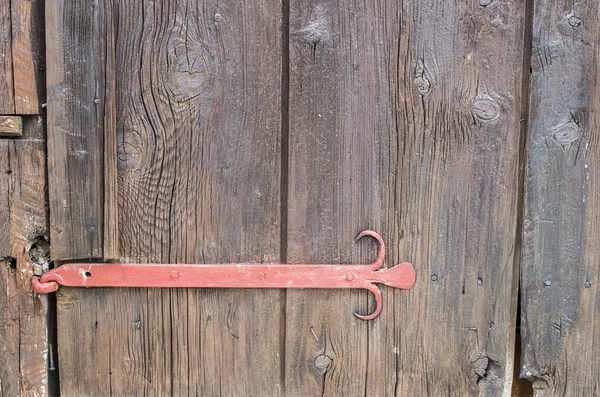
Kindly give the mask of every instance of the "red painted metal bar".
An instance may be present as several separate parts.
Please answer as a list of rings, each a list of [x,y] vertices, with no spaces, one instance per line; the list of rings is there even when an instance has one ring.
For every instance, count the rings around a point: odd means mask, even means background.
[[[40,293],[47,293],[57,289],[59,285],[73,287],[139,287],[162,288],[276,288],[350,288],[370,290],[376,297],[376,310],[370,315],[354,314],[360,318],[366,320],[374,319],[380,312],[382,305],[381,292],[375,283],[384,284],[394,288],[409,289],[415,284],[415,270],[410,263],[401,263],[391,268],[378,270],[383,263],[385,256],[385,245],[380,235],[372,231],[365,231],[358,236],[357,240],[365,236],[371,236],[379,242],[378,259],[370,265],[312,264],[289,265],[277,264],[83,264],[79,263],[65,264],[42,275],[40,279],[33,278],[34,290]]]

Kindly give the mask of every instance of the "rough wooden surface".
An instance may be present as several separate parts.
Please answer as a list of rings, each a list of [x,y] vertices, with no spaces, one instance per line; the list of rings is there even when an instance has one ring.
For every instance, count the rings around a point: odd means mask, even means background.
[[[0,0],[0,114],[37,114],[39,109],[38,102],[39,94],[38,89],[43,82],[40,70],[42,59],[40,49],[43,38],[40,30],[42,25],[42,0]]]
[[[46,2],[46,19],[47,97],[48,153],[49,194],[52,249],[52,259],[86,259],[103,257],[104,225],[104,157],[105,75],[114,78],[114,73],[106,73],[106,60],[107,54],[102,45],[102,38],[106,36],[106,21],[108,17],[105,3],[50,0]]]
[[[43,12],[44,4],[43,0],[10,0],[12,44],[11,42],[12,55],[14,90],[14,106],[16,114],[31,115],[39,113],[39,99],[44,91],[43,84],[43,56],[42,52],[43,40]]]
[[[0,360],[0,396],[47,396],[49,390],[47,365],[48,351],[46,325],[47,321],[48,297],[32,294],[30,280],[32,275],[47,269],[49,264],[46,255],[48,245],[43,240],[47,233],[45,194],[45,145],[43,140],[38,138],[42,130],[42,120],[37,118],[32,118],[25,121],[25,140],[0,140]],[[30,249],[34,242],[34,255],[30,255]]]
[[[314,260],[334,262],[369,262],[374,256],[373,244],[354,245],[352,239],[365,228],[381,231],[389,245],[387,267],[404,260],[414,263],[417,270],[417,283],[411,292],[384,289],[384,307],[381,316],[369,324],[353,318],[352,311],[367,312],[373,303],[367,292],[341,291],[288,291],[286,319],[286,391],[288,396],[491,395],[510,394],[516,309],[516,276],[513,267],[517,210],[520,107],[524,19],[524,2],[511,0],[442,2],[426,0],[406,2],[292,1],[290,13],[290,85],[288,257],[292,263]]]
[[[11,0],[0,0],[0,114],[14,114],[15,110],[14,103],[13,68],[12,60],[11,19],[11,14],[10,10]]]
[[[536,0],[534,6],[530,113],[528,130],[523,263],[522,268],[522,319],[523,351],[521,375],[532,379],[537,396],[571,396],[598,395],[600,388],[600,368],[597,364],[600,338],[595,331],[600,325],[598,310],[598,281],[600,266],[600,150],[598,130],[600,123],[598,115],[600,93],[598,86],[599,1],[556,1]]]
[[[22,132],[22,118],[19,116],[0,116],[0,137],[17,137],[21,136]]]
[[[55,258],[107,256],[98,239],[103,233],[85,234],[90,226],[101,227],[103,191],[98,186],[111,178],[94,168],[101,164],[101,142],[116,142],[117,160],[119,256],[120,261],[209,263],[241,261],[271,262],[279,260],[280,172],[281,4],[275,1],[162,1],[122,1],[90,3],[50,1],[47,19],[60,28],[50,34],[49,58],[56,62],[51,88],[55,97],[49,123],[54,125],[51,150],[52,179],[59,181],[51,190],[52,225],[63,229],[53,231],[53,254]],[[281,292],[274,290],[83,290],[63,288],[58,295],[58,330],[62,396],[93,395],[99,390],[118,395],[142,395],[267,396],[282,394]],[[113,53],[116,83],[93,80],[100,56],[109,71]],[[110,90],[115,93],[116,129],[110,130],[107,105]],[[105,109],[103,120],[95,110],[90,85],[101,93],[97,107]],[[66,56],[69,43],[78,44]],[[60,185],[61,176],[72,183]],[[69,111],[62,115],[57,113],[61,107]],[[93,49],[104,48],[100,55]]]

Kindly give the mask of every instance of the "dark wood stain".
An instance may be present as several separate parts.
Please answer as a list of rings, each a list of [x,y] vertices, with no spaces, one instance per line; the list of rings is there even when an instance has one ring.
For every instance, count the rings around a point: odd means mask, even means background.
[[[373,303],[367,292],[341,291],[291,291],[287,292],[286,395],[373,395],[499,395],[510,392],[516,310],[515,234],[517,213],[520,115],[525,4],[511,1],[494,1],[483,7],[472,1],[449,4],[436,1],[367,3],[320,1],[291,1],[290,21],[290,85],[288,259],[293,263],[318,260],[333,263],[369,262],[374,257],[373,245],[365,242],[355,245],[352,240],[363,228],[381,231],[389,245],[387,266],[410,260],[417,268],[417,283],[411,292],[384,290],[384,308],[380,317],[369,324],[355,320],[352,311],[366,312]]]
[[[600,28],[598,21],[598,1],[583,2],[537,0],[534,7],[533,24],[531,91],[527,151],[522,277],[522,341],[523,347],[521,375],[531,380],[537,396],[570,395],[596,395],[600,387],[597,355],[599,339],[595,332],[598,321],[598,275],[600,252],[600,199],[598,119],[598,35]]]

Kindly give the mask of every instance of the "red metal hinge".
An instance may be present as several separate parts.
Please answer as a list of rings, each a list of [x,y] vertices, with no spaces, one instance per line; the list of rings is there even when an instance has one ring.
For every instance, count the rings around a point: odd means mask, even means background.
[[[185,288],[314,288],[319,289],[342,288],[367,289],[375,295],[376,309],[372,314],[366,315],[355,314],[359,319],[370,320],[378,316],[382,308],[382,299],[381,292],[376,283],[402,289],[410,289],[415,283],[416,277],[414,267],[409,263],[401,263],[391,268],[378,270],[382,266],[385,256],[385,244],[380,235],[373,231],[364,231],[357,237],[356,241],[368,235],[378,241],[379,245],[377,260],[370,265],[316,264],[125,264],[89,264],[73,263],[63,265],[44,274],[40,278],[34,277],[32,281],[34,292],[47,293],[56,291],[59,285],[71,287],[118,287]]]

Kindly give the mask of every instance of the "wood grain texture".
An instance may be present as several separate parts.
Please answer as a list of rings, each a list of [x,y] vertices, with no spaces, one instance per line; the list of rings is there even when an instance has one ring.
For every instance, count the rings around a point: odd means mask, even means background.
[[[90,259],[103,257],[104,227],[104,170],[105,76],[114,77],[114,73],[107,73],[106,66],[107,52],[103,45],[110,13],[107,3],[49,0],[46,4],[46,25],[47,93],[48,152],[49,193],[52,251],[52,259]]]
[[[0,0],[0,88],[0,114],[14,114],[15,110],[14,101],[13,69],[12,58],[12,43],[11,36],[12,32],[11,25],[11,11],[10,13],[11,0]]]
[[[522,335],[523,349],[521,375],[533,381],[536,396],[581,395],[597,395],[600,391],[600,370],[597,357],[600,340],[596,330],[600,325],[598,310],[598,282],[600,266],[600,148],[598,135],[600,102],[598,57],[600,26],[598,1],[553,1],[537,0],[534,4],[530,114],[528,130],[522,277]]]
[[[39,110],[39,99],[41,92],[38,88],[43,85],[43,74],[41,70],[43,59],[41,48],[43,41],[42,29],[43,23],[42,0],[0,0],[0,114],[37,114]]]
[[[97,90],[115,93],[116,129],[112,130],[105,110],[104,119],[95,118],[106,130],[87,128],[84,136],[90,141],[116,142],[119,247],[117,259],[130,262],[221,263],[242,261],[271,262],[279,261],[281,70],[281,4],[275,1],[128,1],[98,2],[93,11],[100,14],[104,28],[97,28],[94,39],[106,43],[106,66],[111,64],[110,54],[114,52],[114,86],[107,78]],[[130,395],[276,396],[282,394],[281,313],[280,291],[272,290],[261,291],[108,289],[81,290],[64,288],[58,294],[58,329],[62,396],[94,395],[100,389],[107,394]],[[100,19],[88,23],[90,7],[77,2],[52,2],[53,20],[72,29],[98,25]],[[92,74],[98,58],[90,57],[70,83],[63,105],[71,109],[88,90],[86,76]],[[71,33],[65,27],[54,42],[65,41],[65,37],[80,37],[81,46],[95,46],[89,32]],[[64,174],[73,187],[85,180],[85,189],[103,182],[99,176],[86,181],[84,174]],[[88,192],[73,193],[67,208],[78,215]],[[82,239],[57,249],[66,258],[81,254]],[[82,132],[81,125],[60,133],[74,143],[83,137],[70,138],[70,134]],[[59,227],[65,215],[59,213],[51,218]],[[56,139],[52,155],[61,154]],[[84,158],[90,161],[92,147]],[[98,248],[88,254],[101,254]]]
[[[11,42],[13,69],[14,93],[14,110],[16,114],[25,115],[39,114],[39,98],[43,97],[43,70],[42,66],[44,58],[42,50],[43,44],[43,11],[44,5],[43,0],[11,0]]]
[[[0,116],[0,137],[18,137],[22,135],[22,118],[19,116]]]
[[[364,228],[381,231],[389,246],[387,267],[404,260],[415,264],[418,282],[410,292],[384,289],[384,307],[380,317],[368,324],[354,318],[352,311],[366,312],[374,304],[366,291],[291,291],[287,292],[286,363],[286,391],[289,396],[496,395],[510,394],[516,312],[516,280],[518,272],[513,271],[518,189],[519,136],[524,18],[524,2],[509,0],[488,1],[485,7],[469,0],[450,3],[428,0],[395,2],[290,1],[290,78],[288,259],[293,263],[308,261],[354,263],[371,261],[375,252],[372,244],[353,245],[352,239]]]
[[[45,192],[45,145],[42,139],[25,139],[21,140],[0,140],[0,322],[0,396],[48,396],[49,388],[47,328],[48,297],[32,294],[30,281],[32,276],[48,270],[49,263],[46,254],[48,245],[43,241],[34,246],[35,255],[30,255],[30,249],[33,243],[47,235]],[[40,119],[32,118],[25,121],[26,135],[37,135],[37,132],[28,130],[42,130],[43,125]]]

